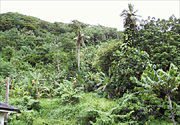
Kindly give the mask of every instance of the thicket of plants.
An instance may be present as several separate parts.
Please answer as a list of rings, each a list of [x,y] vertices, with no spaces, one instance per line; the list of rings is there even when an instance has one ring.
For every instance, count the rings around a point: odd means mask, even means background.
[[[74,20],[70,24],[66,24],[58,22],[52,23],[46,22],[34,17],[27,16],[17,13],[10,13],[0,14],[0,101],[4,101],[6,82],[6,77],[10,77],[10,92],[11,104],[21,109],[21,114],[14,114],[9,117],[9,124],[59,124],[86,124],[103,125],[128,123],[131,124],[154,124],[159,123],[178,124],[180,120],[180,76],[179,72],[180,64],[179,56],[180,36],[180,20],[172,15],[168,20],[162,19],[149,18],[141,21],[139,25],[136,24],[137,18],[133,6],[129,3],[128,10],[123,11],[121,15],[124,17],[124,26],[125,30],[121,32],[114,28],[110,28],[99,25],[94,26]],[[88,99],[96,100],[92,104],[88,103]],[[99,100],[105,101],[99,105],[95,102]],[[48,115],[40,117],[44,112]],[[49,100],[46,105],[44,100]],[[44,118],[54,119],[49,121]],[[57,101],[53,102],[54,98]],[[61,120],[65,118],[65,121]]]

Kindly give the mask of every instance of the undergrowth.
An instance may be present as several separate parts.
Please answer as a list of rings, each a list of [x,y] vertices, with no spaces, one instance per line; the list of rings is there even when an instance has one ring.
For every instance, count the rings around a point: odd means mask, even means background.
[[[38,101],[29,98],[17,99],[12,99],[10,100],[11,104],[15,104],[18,106],[17,104],[22,103],[20,104],[25,106],[24,107],[21,113],[12,115],[9,116],[9,125],[53,125],[101,125],[136,124],[148,124],[153,125],[168,124],[164,121],[156,120],[152,121],[148,120],[148,118],[143,117],[143,113],[145,117],[147,112],[145,107],[143,107],[134,94],[126,94],[121,98],[117,100],[112,100],[104,98],[95,93],[84,93],[81,97],[79,103],[74,104],[70,103],[66,104],[62,104],[60,98],[42,98],[38,100],[41,103],[36,103],[39,104],[35,106],[35,107],[39,106],[39,110],[36,110],[36,108],[33,108],[34,101],[36,102]],[[141,121],[140,117],[138,115],[142,116],[144,120],[146,119],[147,121]],[[27,101],[24,103],[23,105],[23,101]],[[31,109],[29,108],[27,107],[31,107]]]

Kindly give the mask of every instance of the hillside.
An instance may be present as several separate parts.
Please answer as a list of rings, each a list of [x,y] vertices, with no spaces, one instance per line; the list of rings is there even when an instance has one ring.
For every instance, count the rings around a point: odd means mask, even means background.
[[[66,62],[70,57],[72,61],[75,59],[75,50],[76,46],[73,40],[76,36],[73,30],[73,20],[71,24],[58,23],[60,22],[51,23],[44,21],[34,17],[22,15],[23,14],[8,12],[10,13],[0,14],[0,36],[1,40],[0,45],[0,49],[1,53],[0,54],[3,60],[8,62],[19,63],[13,65],[16,66],[12,69],[19,70],[29,70],[29,68],[33,68],[39,64],[49,64],[53,66],[50,68],[57,68],[52,65],[57,65],[58,61],[63,61],[60,63]],[[89,38],[84,40],[86,46],[97,45],[102,42],[105,42],[109,40],[114,39],[120,38],[120,33],[116,29],[104,27],[99,25],[100,26],[92,26],[88,24],[84,24],[80,22],[84,27],[84,34]],[[76,66],[75,62],[71,62],[70,64],[66,66],[67,68],[74,67],[71,69],[76,70]],[[56,60],[56,56],[62,55],[62,59]],[[7,73],[4,72],[0,74],[7,76]],[[8,67],[5,66],[7,72],[8,72]],[[69,57],[65,59],[66,55]]]
[[[124,16],[124,31],[119,31],[114,28],[107,27],[100,25],[91,25],[75,20],[68,24],[60,22],[51,23],[34,17],[11,12],[0,14],[0,101],[5,102],[6,77],[10,77],[10,104],[21,109],[21,114],[13,114],[8,117],[9,124],[48,124],[87,124],[100,125],[133,124],[178,124],[180,120],[180,74],[179,70],[180,66],[180,20],[172,15],[168,20],[151,18],[144,20],[137,24],[134,15],[129,14],[129,10],[122,12]]]

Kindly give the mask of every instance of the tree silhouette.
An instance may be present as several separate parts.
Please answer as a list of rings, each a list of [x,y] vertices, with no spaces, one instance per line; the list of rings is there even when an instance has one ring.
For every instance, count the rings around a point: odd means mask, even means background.
[[[85,46],[84,39],[83,29],[85,26],[86,25],[76,20],[73,20],[72,23],[73,23],[72,26],[74,31],[76,35],[76,38],[75,36],[74,40],[76,43],[77,50],[78,62],[78,72],[80,72],[80,47],[81,45]]]
[[[136,25],[137,21],[139,21],[137,17],[141,17],[138,15],[136,15],[136,14],[138,10],[135,10],[134,12],[134,6],[132,4],[128,4],[128,9],[124,9],[120,15],[120,16],[124,18],[124,22],[125,34],[124,41],[131,46],[133,43],[133,39],[137,25],[137,23]]]

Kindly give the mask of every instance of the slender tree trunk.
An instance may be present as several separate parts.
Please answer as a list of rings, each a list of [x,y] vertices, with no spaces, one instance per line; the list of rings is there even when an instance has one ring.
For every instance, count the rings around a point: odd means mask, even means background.
[[[78,41],[78,72],[80,72],[80,41]]]
[[[6,79],[6,104],[8,104],[9,98],[9,82],[10,80],[8,76]],[[7,121],[8,119],[8,112],[5,117],[5,125],[9,124],[8,123]]]
[[[167,94],[170,108],[172,117],[173,125],[176,125],[176,122],[174,118],[175,118],[174,115],[173,111],[172,102],[169,94]]]
[[[118,33],[116,33],[116,34],[116,39],[120,40],[119,39]]]

